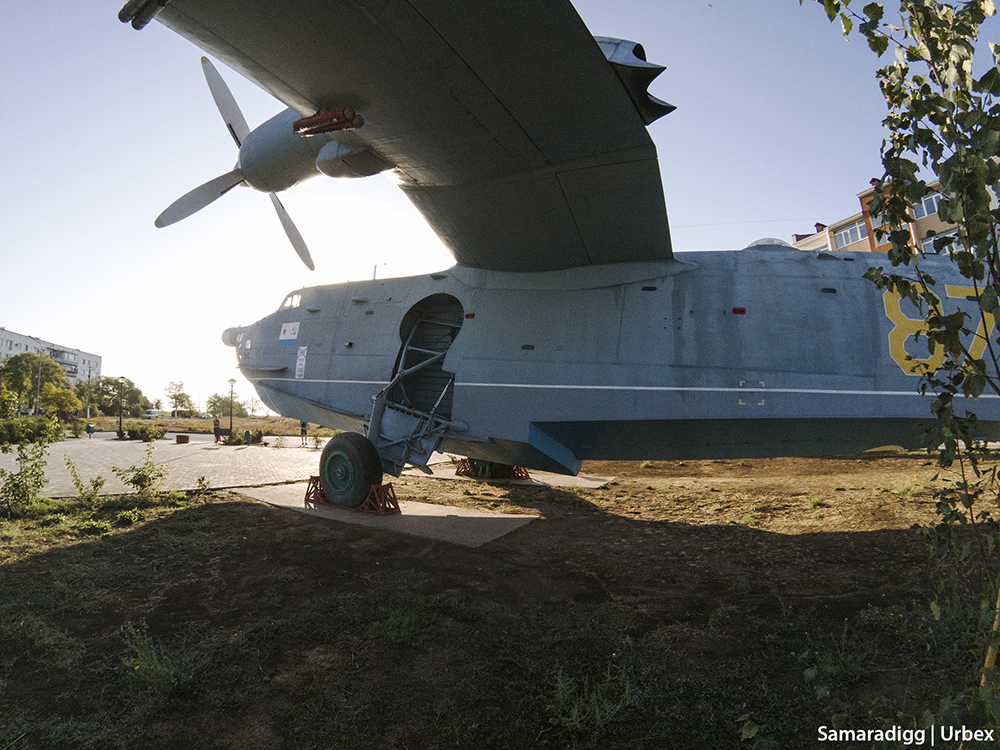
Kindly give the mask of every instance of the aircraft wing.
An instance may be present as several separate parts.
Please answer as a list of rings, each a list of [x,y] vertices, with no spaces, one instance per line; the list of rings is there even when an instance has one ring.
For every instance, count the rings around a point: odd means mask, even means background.
[[[336,137],[347,146],[361,146],[394,169],[400,186],[462,265],[494,270],[538,271],[614,262],[668,259],[672,251],[656,151],[634,99],[568,0],[182,0],[171,0],[155,18],[197,44],[305,116],[350,105],[364,117],[364,126]]]

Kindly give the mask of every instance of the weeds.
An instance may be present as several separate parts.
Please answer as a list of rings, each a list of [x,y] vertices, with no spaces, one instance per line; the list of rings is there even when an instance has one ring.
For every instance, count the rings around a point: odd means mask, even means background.
[[[130,622],[123,628],[126,645],[133,655],[123,659],[123,664],[127,667],[151,690],[163,697],[175,697],[188,692],[194,685],[193,675],[183,667],[179,659],[172,655],[164,645],[148,635],[145,621],[137,629]]]
[[[136,497],[144,501],[150,500],[166,477],[168,473],[166,469],[162,464],[158,466],[152,460],[154,446],[150,445],[146,447],[145,460],[142,465],[138,466],[133,465],[127,470],[112,466],[113,473],[126,485],[132,488]]]
[[[120,511],[116,516],[115,525],[121,527],[126,527],[131,526],[145,519],[145,512],[136,507],[132,509]]]
[[[99,536],[111,532],[111,523],[105,520],[91,519],[81,523],[77,528],[79,533],[90,536]]]
[[[99,501],[101,491],[105,483],[105,479],[100,476],[92,477],[89,481],[89,485],[85,485],[80,477],[76,466],[69,455],[64,455],[64,461],[71,475],[73,483],[77,491],[77,497],[80,502],[89,506],[95,506]]]
[[[593,682],[586,678],[580,680],[567,676],[562,667],[557,670],[548,709],[552,723],[566,728],[573,732],[598,733],[612,723],[623,720],[626,712],[633,704],[635,700],[630,678],[609,664],[602,678]]]
[[[196,485],[194,494],[198,496],[206,496],[212,494],[212,489],[205,476],[199,476],[196,481]]]

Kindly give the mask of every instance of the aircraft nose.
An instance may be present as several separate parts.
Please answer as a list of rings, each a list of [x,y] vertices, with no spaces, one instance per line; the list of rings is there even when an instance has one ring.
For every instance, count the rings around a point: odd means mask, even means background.
[[[238,346],[244,330],[242,327],[235,327],[233,328],[229,328],[224,331],[222,335],[222,340],[225,345],[233,347],[237,347]]]

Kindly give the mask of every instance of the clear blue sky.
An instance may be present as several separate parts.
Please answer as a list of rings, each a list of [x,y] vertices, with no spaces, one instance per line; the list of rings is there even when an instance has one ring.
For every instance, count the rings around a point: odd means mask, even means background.
[[[184,192],[232,168],[237,155],[204,82],[197,48],[155,22],[139,33],[116,20],[122,1],[8,0],[0,5],[0,165],[0,326],[102,355],[105,375],[131,377],[150,399],[162,398],[168,381],[184,381],[188,393],[201,402],[237,376],[237,397],[248,398],[252,390],[235,368],[235,356],[219,339],[225,327],[253,322],[272,311],[292,288],[369,277],[405,275],[448,267],[452,262],[418,214],[385,176],[350,182],[318,178],[281,196],[310,247],[318,271],[307,272],[290,249],[265,195],[238,189],[198,214],[170,228],[155,230],[152,219]],[[579,0],[575,5],[593,34],[641,41],[650,60],[668,67],[650,91],[679,108],[649,128],[657,145],[675,250],[738,249],[761,237],[785,238],[858,211],[857,194],[878,174],[884,106],[873,75],[878,63],[860,39],[844,40],[816,3],[790,0]],[[284,106],[219,64],[252,128]]]

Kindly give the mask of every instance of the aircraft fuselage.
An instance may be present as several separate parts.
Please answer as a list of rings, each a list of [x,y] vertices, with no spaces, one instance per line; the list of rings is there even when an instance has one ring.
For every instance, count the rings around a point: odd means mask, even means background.
[[[685,253],[667,262],[614,264],[539,273],[494,272],[459,266],[437,274],[304,288],[289,295],[282,308],[252,326],[226,331],[226,343],[236,346],[240,368],[270,408],[286,416],[344,430],[367,432],[374,417],[384,445],[417,429],[413,414],[427,414],[438,429],[430,438],[434,448],[489,461],[573,474],[586,459],[670,459],[843,454],[885,445],[920,446],[933,422],[929,398],[918,395],[919,377],[906,372],[928,356],[925,344],[912,342],[917,312],[861,277],[870,265],[885,263],[885,257],[850,253],[807,253],[780,246],[754,247],[742,251]],[[957,273],[945,304],[968,305]],[[946,263],[927,258],[943,291],[950,278]],[[984,436],[997,437],[998,422],[984,420]],[[420,451],[405,454],[405,462],[421,464]],[[430,359],[431,366],[407,369]],[[389,407],[383,419],[378,404]]]

